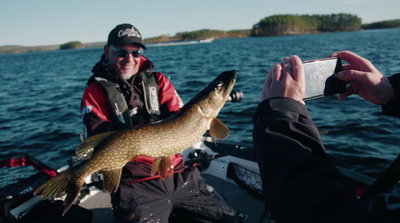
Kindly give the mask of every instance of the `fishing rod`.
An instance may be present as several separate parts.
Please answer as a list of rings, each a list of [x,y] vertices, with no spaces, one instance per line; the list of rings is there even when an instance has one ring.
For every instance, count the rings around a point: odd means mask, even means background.
[[[249,148],[240,149],[236,149],[238,150],[228,152],[212,154],[210,155],[201,155],[197,158],[193,158],[186,161],[185,160],[185,165],[191,166],[197,163],[209,162],[215,159],[226,156],[240,154],[238,153],[249,152],[249,151],[252,152],[253,151],[253,147],[247,147]]]
[[[371,198],[376,195],[380,193],[387,192],[395,185],[397,184],[400,179],[400,153],[395,160],[392,163],[384,172],[371,186],[361,198],[362,199],[366,199]]]

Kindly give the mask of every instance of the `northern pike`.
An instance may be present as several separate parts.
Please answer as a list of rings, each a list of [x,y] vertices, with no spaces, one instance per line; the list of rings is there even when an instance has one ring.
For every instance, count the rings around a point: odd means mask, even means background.
[[[220,121],[216,117],[226,102],[233,87],[236,79],[236,72],[233,70],[224,72],[214,79],[206,88],[201,91],[182,107],[179,112],[169,118],[163,120],[158,122],[123,130],[119,130],[107,132],[92,136],[83,141],[76,149],[77,156],[86,159],[77,165],[73,166],[56,176],[52,178],[35,190],[34,195],[41,193],[42,199],[50,199],[61,196],[65,194],[63,215],[67,212],[78,195],[85,180],[85,178],[95,172],[100,171],[103,176],[103,187],[104,191],[110,193],[118,190],[122,169],[128,162],[138,155],[142,155],[156,158],[152,166],[152,175],[158,173],[163,180],[170,175],[173,171],[171,164],[170,156],[179,153],[188,148],[200,139],[208,129],[211,136],[216,139],[225,139],[229,134],[229,129]]]

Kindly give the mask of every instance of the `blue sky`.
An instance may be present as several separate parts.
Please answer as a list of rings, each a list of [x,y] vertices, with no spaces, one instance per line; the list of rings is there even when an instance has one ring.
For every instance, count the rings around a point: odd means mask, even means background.
[[[72,41],[80,41],[84,43],[106,41],[109,31],[118,24],[127,22],[136,26],[145,38],[158,36],[167,34],[173,36],[176,32],[193,31],[205,28],[221,30],[250,29],[263,18],[277,14],[316,14],[349,13],[354,14],[362,18],[363,23],[368,23],[399,18],[400,0],[311,0],[307,1],[289,0],[272,1],[268,0],[200,0],[196,1],[186,0],[118,0],[114,1],[94,0],[0,0],[0,46],[7,45],[17,45],[30,46],[60,44]]]

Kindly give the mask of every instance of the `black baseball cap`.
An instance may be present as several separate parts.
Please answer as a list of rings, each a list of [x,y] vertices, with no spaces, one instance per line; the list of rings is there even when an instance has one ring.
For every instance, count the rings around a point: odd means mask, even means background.
[[[130,44],[130,43],[138,45],[144,49],[146,49],[145,45],[143,43],[142,37],[140,33],[133,25],[129,24],[120,24],[115,27],[109,34],[107,44],[108,46],[113,45],[118,46],[122,46],[126,44]]]

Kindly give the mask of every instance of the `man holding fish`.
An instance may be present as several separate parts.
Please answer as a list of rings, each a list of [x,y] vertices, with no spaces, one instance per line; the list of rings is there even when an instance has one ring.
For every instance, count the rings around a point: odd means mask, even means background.
[[[144,126],[155,121],[163,120],[178,112],[183,104],[173,85],[162,73],[149,71],[154,68],[152,62],[142,55],[146,47],[143,43],[141,34],[132,24],[120,24],[111,31],[101,59],[92,70],[94,74],[88,81],[88,86],[83,94],[81,108],[85,129],[84,138],[94,136],[100,136],[114,130],[128,129],[137,126]],[[123,167],[119,186],[115,193],[111,194],[114,214],[118,222],[167,222],[175,217],[183,219],[187,222],[196,222],[196,219],[202,219],[202,222],[242,222],[236,213],[220,196],[217,192],[204,182],[197,168],[193,167],[186,168],[181,155],[177,154],[159,159],[156,153],[150,152],[150,155],[137,155]],[[150,133],[151,137],[155,139],[162,136]],[[177,141],[181,139],[171,139]]]

